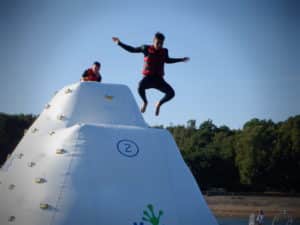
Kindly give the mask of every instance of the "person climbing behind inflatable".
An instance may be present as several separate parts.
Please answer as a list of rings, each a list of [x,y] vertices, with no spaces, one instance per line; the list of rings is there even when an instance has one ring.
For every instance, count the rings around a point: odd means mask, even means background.
[[[93,63],[92,67],[84,71],[83,75],[82,76],[81,81],[92,81],[101,82],[102,78],[100,72],[99,73],[101,66],[101,64],[97,61]]]
[[[154,37],[153,41],[153,45],[143,45],[139,47],[133,47],[122,43],[118,37],[113,37],[112,40],[121,47],[129,52],[134,53],[144,53],[144,67],[142,72],[143,78],[139,83],[138,92],[144,102],[141,107],[141,111],[143,114],[146,110],[148,102],[146,96],[145,90],[148,89],[153,88],[165,93],[164,97],[156,104],[155,116],[159,115],[161,105],[170,100],[176,95],[173,89],[164,79],[164,63],[169,63],[186,62],[190,59],[188,57],[180,58],[169,58],[168,49],[163,47],[165,37],[161,32],[157,32]]]

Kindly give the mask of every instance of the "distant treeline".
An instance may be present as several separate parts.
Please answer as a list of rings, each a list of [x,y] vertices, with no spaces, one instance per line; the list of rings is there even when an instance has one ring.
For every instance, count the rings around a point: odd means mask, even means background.
[[[256,192],[269,191],[277,191],[295,193],[300,191],[300,115],[288,118],[285,122],[274,123],[272,120],[265,120],[253,119],[245,123],[242,129],[238,130],[233,130],[226,126],[222,126],[218,127],[210,120],[204,122],[197,128],[195,120],[189,120],[186,126],[174,126],[166,127],[173,135],[177,143],[186,162],[191,170],[202,190],[207,190],[215,188],[221,188],[226,190],[235,192],[240,191],[252,191]]]
[[[26,115],[22,114],[16,115],[10,115],[2,113],[0,113],[0,168],[5,161],[7,157],[14,149],[19,142],[22,137],[23,137],[25,129],[28,129],[36,118],[36,116],[32,115]]]
[[[226,126],[217,127],[211,120],[205,121],[197,127],[196,120],[189,120],[186,125],[180,125],[166,127],[173,135],[177,143],[186,162],[190,168],[202,190],[211,190],[216,188],[232,192],[249,191],[253,192],[272,191],[276,191],[296,193],[300,192],[300,146],[300,115],[288,118],[286,121],[275,123],[270,120],[265,120],[253,119],[245,123],[242,129],[237,130],[233,130]],[[37,117],[33,115],[9,115],[0,113],[0,167],[6,159],[8,154],[12,152],[24,134],[24,130],[28,128]],[[162,125],[157,128],[163,128]]]

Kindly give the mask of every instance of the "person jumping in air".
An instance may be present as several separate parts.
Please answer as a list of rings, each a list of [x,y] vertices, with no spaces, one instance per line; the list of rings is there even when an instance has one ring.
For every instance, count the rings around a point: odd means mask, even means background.
[[[163,47],[165,36],[161,33],[157,32],[154,37],[153,41],[153,45],[143,45],[139,47],[133,47],[122,43],[118,37],[113,37],[112,40],[121,47],[129,52],[134,53],[143,53],[144,55],[143,79],[139,83],[138,92],[144,102],[141,107],[141,111],[143,114],[146,110],[148,102],[146,96],[145,90],[148,89],[153,88],[165,93],[164,97],[156,104],[155,116],[159,115],[161,105],[170,100],[176,95],[173,89],[164,79],[164,63],[169,63],[186,62],[190,59],[188,57],[180,58],[169,58],[168,49]]]

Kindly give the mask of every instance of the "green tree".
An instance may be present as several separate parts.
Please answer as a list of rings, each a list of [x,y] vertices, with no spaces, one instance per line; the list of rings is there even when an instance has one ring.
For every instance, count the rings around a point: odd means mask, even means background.
[[[241,179],[241,183],[247,185],[251,185],[254,189],[259,190],[263,190],[267,188],[268,184],[268,179],[266,179],[270,171],[270,165],[272,153],[273,148],[276,141],[276,127],[274,123],[270,120],[269,121],[263,120],[253,119],[245,124],[241,133],[237,136],[236,149],[236,164],[239,170],[239,174]]]
[[[25,128],[26,129],[32,124],[36,117],[33,115],[26,115],[22,114],[16,115],[10,115],[2,113],[0,113],[0,166],[3,164],[7,157],[14,149],[22,137],[24,133]]]
[[[300,116],[294,116],[296,117],[291,117],[287,120],[283,122],[278,125],[278,136],[273,154],[272,160],[272,173],[277,175],[272,181],[272,185],[276,188],[280,190],[287,191],[293,191],[300,190],[300,178],[296,171],[300,171]]]

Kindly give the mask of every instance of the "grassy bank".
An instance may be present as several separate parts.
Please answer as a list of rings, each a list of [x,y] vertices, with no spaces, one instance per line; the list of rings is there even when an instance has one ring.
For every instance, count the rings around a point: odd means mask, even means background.
[[[252,213],[256,213],[260,209],[264,210],[266,218],[267,216],[272,218],[281,211],[285,209],[293,218],[300,218],[300,197],[294,197],[272,196],[210,196],[204,195],[205,198],[210,209],[211,209],[215,216],[220,217],[224,216],[243,217],[248,217]]]

